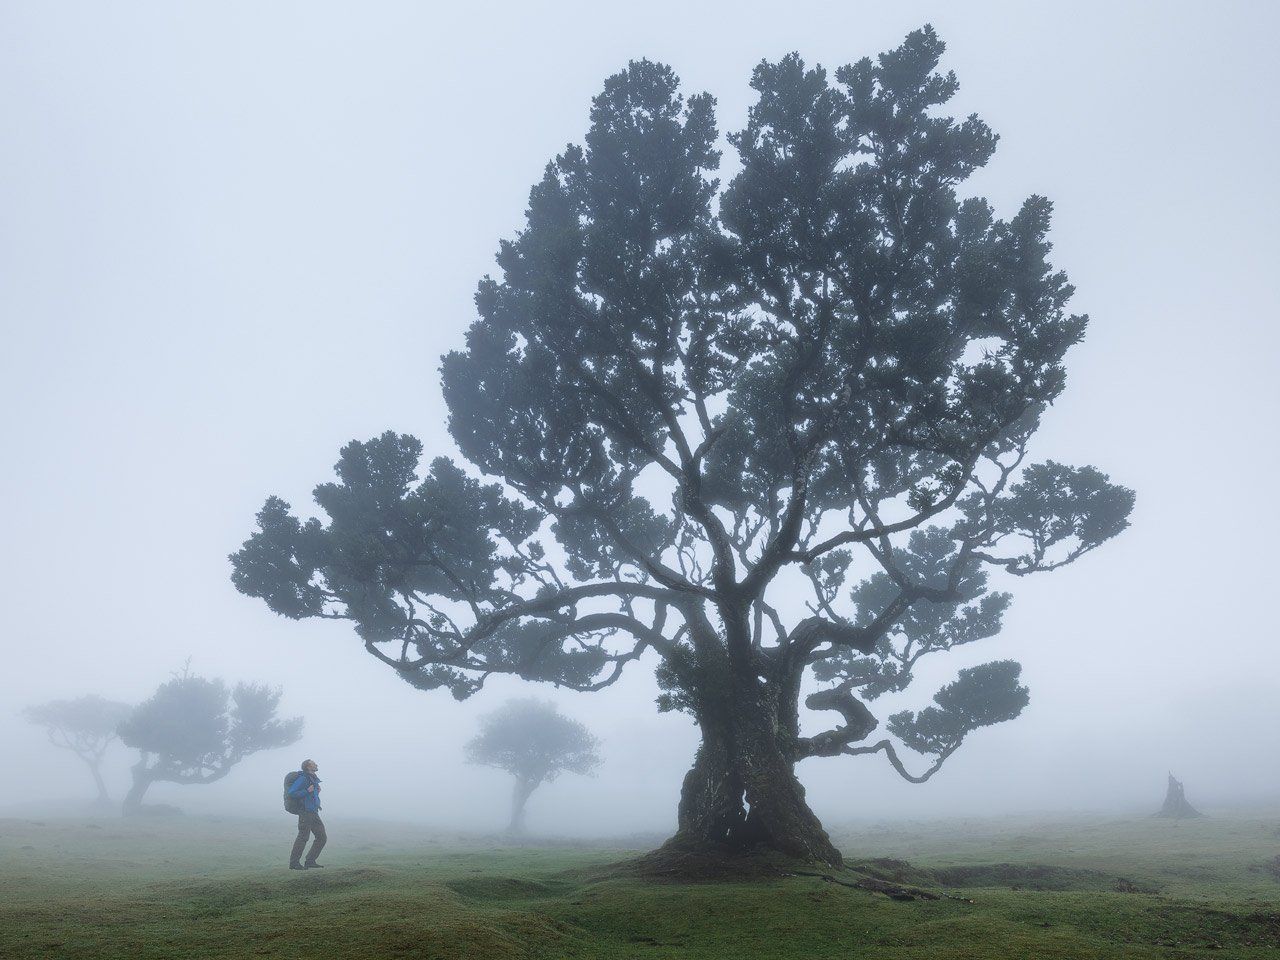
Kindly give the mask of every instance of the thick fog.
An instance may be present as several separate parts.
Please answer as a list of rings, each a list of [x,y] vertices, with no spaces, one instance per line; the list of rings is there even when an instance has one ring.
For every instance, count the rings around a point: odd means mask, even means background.
[[[923,22],[934,23],[961,84],[953,113],[979,113],[1002,137],[993,161],[964,187],[1008,217],[1030,192],[1055,201],[1054,259],[1079,289],[1072,307],[1093,317],[1087,339],[1068,356],[1069,385],[1033,443],[1033,457],[1096,465],[1139,494],[1131,530],[1065,570],[1017,581],[1003,634],[929,663],[895,706],[920,706],[961,667],[1006,656],[1022,661],[1032,704],[1017,721],[979,730],[927,785],[903,783],[881,756],[807,760],[799,768],[815,810],[829,825],[869,817],[1060,811],[1138,812],[1157,807],[1171,769],[1205,809],[1280,797],[1280,653],[1273,613],[1279,351],[1277,330],[1276,7],[1257,3],[1014,3],[264,4],[6,3],[0,18],[0,418],[3,428],[0,666],[0,807],[29,809],[91,799],[89,774],[18,715],[26,704],[92,693],[136,703],[187,661],[202,675],[283,685],[283,713],[306,717],[301,743],[252,757],[211,787],[156,785],[147,799],[237,814],[278,812],[280,777],[306,756],[320,762],[327,818],[378,817],[481,830],[503,826],[511,789],[504,773],[464,765],[462,746],[481,716],[515,694],[549,697],[602,738],[606,761],[594,779],[565,776],[533,797],[528,818],[533,831],[603,835],[667,830],[698,737],[687,716],[657,713],[651,658],[600,694],[574,694],[497,677],[469,701],[414,690],[368,656],[347,625],[282,619],[231,587],[227,556],[243,542],[266,495],[277,493],[305,512],[344,443],[392,429],[421,437],[429,455],[452,452],[436,368],[473,319],[472,295],[502,239],[520,228],[528,191],[552,156],[585,133],[589,103],[606,76],[639,56],[671,63],[688,91],[716,95],[721,132],[744,124],[752,66],[794,50],[831,68],[890,48]],[[116,744],[103,769],[117,798],[126,789],[131,752]]]

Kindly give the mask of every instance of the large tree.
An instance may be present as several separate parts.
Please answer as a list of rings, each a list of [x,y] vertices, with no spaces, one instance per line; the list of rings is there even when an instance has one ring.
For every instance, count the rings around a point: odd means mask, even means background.
[[[691,713],[703,740],[681,790],[675,846],[726,850],[762,845],[804,858],[840,862],[793,772],[802,759],[881,752],[908,779],[926,780],[975,728],[1015,717],[1028,701],[1016,663],[1002,661],[965,669],[922,710],[891,715],[886,739],[868,742],[878,723],[867,703],[908,686],[919,658],[996,634],[1009,596],[988,590],[987,568],[1015,577],[1059,568],[1125,529],[1134,496],[1094,468],[1025,460],[1041,414],[1065,387],[1064,353],[1083,336],[1087,318],[1067,312],[1072,286],[1049,262],[1050,202],[1035,195],[1005,221],[982,199],[957,199],[956,186],[991,157],[997,138],[976,116],[957,121],[939,111],[957,89],[954,75],[935,72],[944,46],[927,27],[890,52],[827,73],[792,56],[756,67],[747,127],[729,137],[741,167],[723,190],[712,175],[720,160],[711,96],[682,97],[669,67],[634,61],[594,99],[584,146],[568,146],[532,189],[524,230],[499,247],[500,276],[482,280],[464,348],[445,357],[442,372],[452,436],[468,461],[501,483],[481,484],[444,456],[419,473],[420,442],[391,433],[343,448],[333,481],[314,490],[325,519],[298,519],[278,497],[265,502],[257,530],[233,558],[235,586],[287,617],[349,620],[369,653],[415,686],[469,696],[497,672],[589,691],[605,687],[649,651],[657,655],[662,707]],[[822,684],[803,703],[837,718],[828,730],[802,735],[799,708],[811,674]],[[923,773],[911,773],[895,742],[928,757]],[[787,620],[800,589],[812,594],[809,614]]]
[[[562,715],[553,704],[535,699],[510,700],[496,711],[483,717],[479,733],[465,745],[469,762],[502,769],[514,777],[511,817],[508,830],[513,833],[523,832],[525,806],[532,793],[544,783],[554,781],[563,772],[590,774],[600,763],[598,741],[581,722]]]
[[[303,721],[299,718],[279,719],[276,714],[282,691],[264,685],[240,683],[230,690],[221,680],[203,678],[185,670],[160,686],[150,698],[136,707],[118,728],[123,743],[140,751],[140,758],[132,768],[132,784],[123,805],[126,816],[141,812],[143,796],[153,783],[162,781],[184,784],[207,784],[225,777],[235,765],[250,754],[291,744],[300,739]]]
[[[28,707],[22,713],[32,723],[45,728],[49,740],[53,745],[70,751],[88,766],[98,791],[97,802],[102,805],[111,802],[100,768],[102,759],[110,745],[117,738],[117,727],[132,709],[129,704],[108,700],[96,695],[87,695],[71,700],[56,700]]]

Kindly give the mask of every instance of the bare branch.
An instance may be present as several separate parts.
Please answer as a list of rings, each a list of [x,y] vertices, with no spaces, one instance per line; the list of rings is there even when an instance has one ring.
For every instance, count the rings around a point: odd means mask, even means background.
[[[861,755],[884,752],[895,770],[906,780],[913,783],[923,783],[933,776],[941,767],[945,761],[961,744],[963,740],[958,740],[940,753],[932,764],[923,774],[914,775],[909,772],[901,761],[894,746],[889,740],[886,739],[865,747],[845,747],[840,752],[847,755]]]

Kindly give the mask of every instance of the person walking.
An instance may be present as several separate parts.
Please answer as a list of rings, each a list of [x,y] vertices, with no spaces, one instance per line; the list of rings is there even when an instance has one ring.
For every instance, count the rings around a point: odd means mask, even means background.
[[[301,809],[298,815],[298,832],[291,851],[289,868],[297,870],[323,867],[316,860],[326,843],[327,837],[324,825],[319,815],[321,809],[320,794],[320,780],[317,775],[318,765],[310,758],[303,762],[300,773],[288,788],[289,795],[301,801]],[[315,837],[304,863],[301,858],[309,837]]]

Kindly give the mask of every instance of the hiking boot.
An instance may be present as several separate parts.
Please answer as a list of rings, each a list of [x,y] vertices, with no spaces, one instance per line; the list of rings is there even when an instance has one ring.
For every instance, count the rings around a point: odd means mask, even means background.
[[[299,863],[289,863],[289,869],[294,870],[301,870],[305,869],[303,865]]]
[[[315,862],[308,862],[304,864],[305,869],[319,868],[323,868],[324,865]]]

